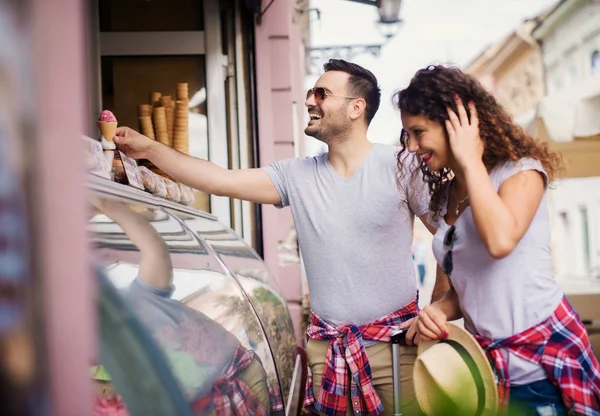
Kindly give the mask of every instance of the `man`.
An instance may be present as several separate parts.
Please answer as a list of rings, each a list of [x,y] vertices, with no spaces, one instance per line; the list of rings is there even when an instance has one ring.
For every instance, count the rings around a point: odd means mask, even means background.
[[[385,407],[385,414],[393,414],[393,389],[390,336],[393,330],[416,316],[417,287],[411,256],[412,230],[415,214],[427,225],[428,198],[423,184],[408,184],[403,178],[398,186],[396,179],[396,147],[371,143],[367,138],[367,130],[380,105],[380,92],[375,75],[360,66],[341,60],[330,60],[324,67],[325,72],[308,92],[305,104],[311,117],[304,133],[328,144],[329,152],[316,157],[284,160],[262,169],[227,170],[209,162],[187,156],[151,140],[128,128],[119,128],[114,142],[130,157],[148,159],[176,180],[208,193],[282,207],[291,206],[308,279],[313,317],[308,329],[307,353],[312,371],[312,389],[307,388],[307,404],[322,414],[380,414]],[[401,348],[403,400],[408,412],[416,406],[411,374],[416,352],[414,348]],[[439,299],[448,289],[447,280],[439,279],[433,298]]]

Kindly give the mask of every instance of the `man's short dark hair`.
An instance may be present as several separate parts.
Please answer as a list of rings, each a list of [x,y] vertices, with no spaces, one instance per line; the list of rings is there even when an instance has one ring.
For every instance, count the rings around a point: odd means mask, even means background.
[[[349,89],[348,94],[352,96],[364,98],[366,105],[366,117],[367,125],[369,125],[379,108],[381,97],[381,92],[376,78],[372,72],[356,64],[340,59],[330,59],[324,66],[324,72],[337,71],[344,72],[350,75],[349,82]]]

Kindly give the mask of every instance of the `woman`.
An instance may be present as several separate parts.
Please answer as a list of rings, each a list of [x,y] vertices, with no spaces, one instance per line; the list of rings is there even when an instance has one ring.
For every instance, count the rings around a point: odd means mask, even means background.
[[[473,334],[487,352],[496,368],[500,398],[513,414],[586,414],[600,415],[600,367],[592,352],[585,329],[554,279],[550,249],[550,229],[546,201],[546,188],[560,170],[560,158],[523,132],[489,93],[474,79],[455,68],[431,66],[417,72],[407,88],[398,92],[395,97],[404,128],[401,140],[404,147],[398,157],[399,163],[405,151],[418,155],[418,169],[398,163],[400,176],[422,174],[429,187],[431,197],[429,220],[437,229],[433,243],[435,258],[450,277],[451,289],[443,299],[424,308],[408,332],[407,339],[424,340],[447,338],[446,322],[463,317],[466,329]]]

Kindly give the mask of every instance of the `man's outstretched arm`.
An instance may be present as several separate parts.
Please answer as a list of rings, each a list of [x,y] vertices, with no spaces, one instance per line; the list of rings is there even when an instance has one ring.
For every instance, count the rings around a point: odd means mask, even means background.
[[[137,159],[147,159],[175,180],[206,193],[219,196],[223,196],[265,204],[281,204],[281,198],[267,173],[260,169],[253,169],[233,170],[225,169],[209,161],[192,157],[182,153],[149,138],[128,127],[119,127],[114,140],[120,150],[130,157]]]

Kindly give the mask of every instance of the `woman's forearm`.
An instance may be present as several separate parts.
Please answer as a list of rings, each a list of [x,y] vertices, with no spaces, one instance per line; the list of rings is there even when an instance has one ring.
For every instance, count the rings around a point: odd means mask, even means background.
[[[454,320],[461,319],[463,316],[460,306],[457,293],[452,285],[443,298],[438,301],[434,303],[446,316],[448,321],[452,321]]]
[[[488,171],[482,161],[478,161],[465,168],[463,172],[465,178],[469,200],[475,224],[479,235],[491,256],[497,258],[505,257],[513,250],[518,240],[515,236],[517,225],[515,218],[501,198],[491,182]]]

